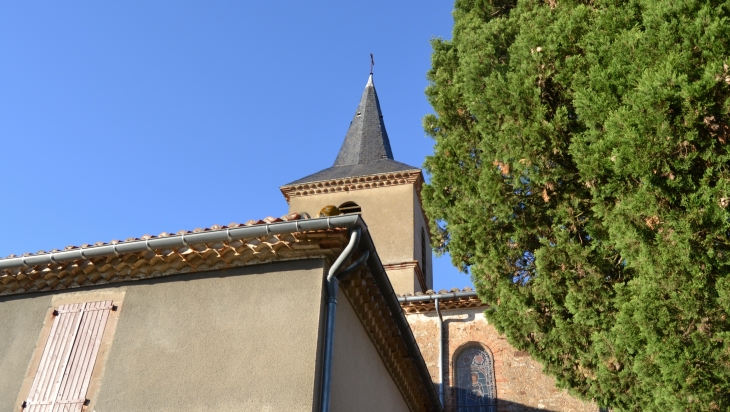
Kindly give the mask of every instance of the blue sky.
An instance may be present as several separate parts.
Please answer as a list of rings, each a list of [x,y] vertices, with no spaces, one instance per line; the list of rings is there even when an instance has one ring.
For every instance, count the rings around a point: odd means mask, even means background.
[[[423,0],[417,1],[321,2],[79,2],[7,2],[0,5],[0,131],[3,143],[0,158],[3,194],[0,206],[0,256],[131,237],[282,215],[288,210],[278,186],[330,166],[339,149],[369,74],[369,52],[375,55],[375,81],[395,159],[418,167],[432,150],[433,141],[424,134],[420,119],[432,110],[424,96],[431,53],[430,38],[450,38],[453,24],[450,1]],[[446,257],[435,260],[435,289],[470,286],[469,277],[455,271]]]

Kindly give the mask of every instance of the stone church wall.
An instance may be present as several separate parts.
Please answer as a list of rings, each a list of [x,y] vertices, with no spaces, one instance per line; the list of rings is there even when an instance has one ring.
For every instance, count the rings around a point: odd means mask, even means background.
[[[444,322],[444,356],[448,362],[444,364],[444,380],[446,384],[444,390],[445,412],[456,412],[455,400],[456,392],[454,380],[454,359],[461,349],[470,344],[478,344],[493,356],[497,401],[497,412],[517,412],[539,410],[569,412],[598,411],[598,407],[594,404],[582,401],[571,396],[564,390],[556,388],[555,379],[542,373],[542,366],[525,352],[518,351],[507,342],[486,319],[483,314],[484,307],[442,310]],[[424,313],[414,313],[406,315],[437,389],[438,385],[438,317],[434,311]]]

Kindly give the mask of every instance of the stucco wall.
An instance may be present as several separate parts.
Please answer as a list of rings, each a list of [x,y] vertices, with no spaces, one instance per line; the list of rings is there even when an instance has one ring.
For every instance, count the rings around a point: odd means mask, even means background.
[[[411,268],[395,269],[391,268],[386,270],[390,281],[393,288],[398,294],[411,293],[414,291],[422,291],[417,278],[416,273],[414,268],[410,267]]]
[[[454,391],[451,377],[454,370],[454,355],[466,344],[476,342],[487,348],[494,358],[494,367],[497,395],[498,412],[517,412],[538,410],[596,412],[599,408],[594,404],[582,401],[569,395],[567,391],[556,388],[555,379],[542,373],[542,366],[531,358],[527,353],[518,351],[507,342],[486,319],[483,314],[484,308],[442,310],[445,332],[444,353],[447,363],[444,369],[445,375],[445,411],[450,412],[456,411],[453,404]],[[438,318],[434,312],[420,314],[410,314],[406,315],[425,361],[434,382],[438,384]]]
[[[420,238],[414,236],[415,217],[414,202],[415,187],[411,184],[400,185],[359,190],[294,197],[290,201],[289,213],[307,212],[314,218],[325,205],[333,205],[338,206],[348,201],[353,201],[363,208],[361,215],[366,223],[381,260],[383,264],[409,262],[415,259],[420,260],[420,251],[416,254],[416,243],[420,243]],[[393,279],[393,284],[404,285],[408,284],[412,285],[408,290],[395,289],[398,294],[414,292],[412,279],[402,281]]]
[[[221,410],[252,411],[313,411],[313,401],[318,394],[316,372],[324,261],[320,259],[283,262],[212,272],[182,275],[89,289],[89,294],[104,289],[124,290],[125,294],[112,344],[109,349],[97,399],[93,399],[89,409],[99,412],[134,411],[198,411]],[[4,407],[15,401],[52,296],[29,296],[14,300],[0,299],[0,383],[0,410],[13,410]]]
[[[400,392],[396,386],[353,309],[341,290],[338,296],[338,304],[336,318],[335,341],[333,357],[333,379],[331,389],[331,401],[330,405],[333,412],[405,412],[409,410]]]
[[[277,263],[223,271],[215,275],[189,275],[165,282],[155,282],[129,287],[113,344],[96,408],[97,412],[150,411],[200,411],[219,410],[276,411],[280,410],[311,411],[314,394],[315,365],[322,290],[323,260],[307,260],[288,263]]]
[[[5,297],[0,299],[0,411],[13,411],[21,409],[17,403],[17,398],[27,372],[32,355],[44,325],[44,321],[51,304],[51,296],[31,296],[26,298]]]

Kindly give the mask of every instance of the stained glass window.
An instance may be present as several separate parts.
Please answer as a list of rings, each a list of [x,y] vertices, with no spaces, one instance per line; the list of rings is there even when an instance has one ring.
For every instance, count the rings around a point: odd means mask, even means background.
[[[494,380],[493,361],[491,357],[486,351],[479,347],[470,347],[459,353],[456,363],[457,412],[496,412],[496,389]]]

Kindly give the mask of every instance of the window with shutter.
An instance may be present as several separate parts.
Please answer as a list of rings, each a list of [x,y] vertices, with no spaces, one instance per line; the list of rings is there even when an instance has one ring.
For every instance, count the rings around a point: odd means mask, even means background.
[[[56,310],[50,334],[47,341],[27,399],[23,405],[26,412],[80,412],[86,400],[86,395],[103,334],[110,312],[113,308],[112,300],[62,305]]]

